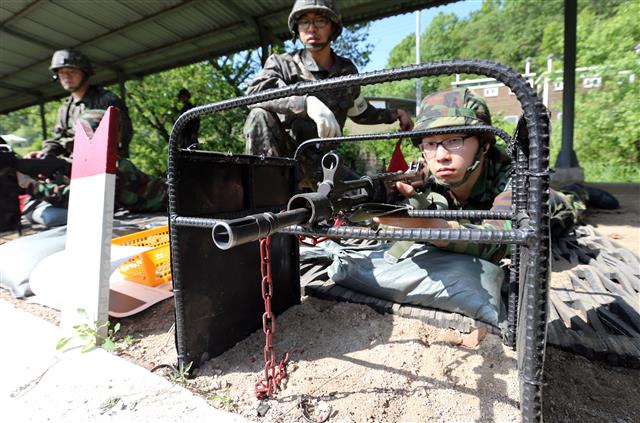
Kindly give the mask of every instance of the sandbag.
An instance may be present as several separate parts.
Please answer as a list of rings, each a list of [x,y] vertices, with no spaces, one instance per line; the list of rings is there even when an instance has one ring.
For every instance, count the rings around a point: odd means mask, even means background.
[[[23,237],[0,245],[0,286],[10,290],[13,296],[17,298],[33,295],[29,285],[29,278],[32,271],[41,260],[50,255],[65,248],[66,226],[64,226]]]
[[[324,254],[334,259],[328,269],[328,276],[336,283],[352,290],[376,297],[402,304],[409,304],[459,313],[498,327],[504,313],[500,298],[500,291],[504,275],[499,267],[487,261],[468,255],[445,251],[433,246],[422,244],[415,244],[404,254],[402,259],[394,263],[385,260],[384,255],[392,243],[363,247],[341,246],[331,241],[326,241],[317,246],[300,248],[301,261]]]
[[[54,227],[64,225],[66,225],[67,221],[68,209],[66,208],[56,207],[45,201],[41,201],[32,212],[27,215],[28,219],[35,223],[43,225],[47,227]]]

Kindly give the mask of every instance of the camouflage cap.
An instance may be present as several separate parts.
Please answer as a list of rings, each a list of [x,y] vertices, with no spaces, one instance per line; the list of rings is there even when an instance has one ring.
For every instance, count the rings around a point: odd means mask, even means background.
[[[424,98],[421,103],[421,111],[416,121],[415,130],[419,130],[457,126],[480,125],[491,125],[491,118],[489,109],[484,99],[465,88],[452,88],[435,93]]]

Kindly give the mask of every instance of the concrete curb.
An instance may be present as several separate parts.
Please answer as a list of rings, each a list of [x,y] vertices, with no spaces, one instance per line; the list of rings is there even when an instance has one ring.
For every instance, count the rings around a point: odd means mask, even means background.
[[[190,391],[123,359],[100,349],[85,353],[75,349],[58,353],[54,348],[62,336],[59,328],[0,300],[0,320],[2,324],[2,346],[0,352],[0,405],[4,421],[21,422],[78,422],[82,421],[105,422],[154,422],[209,421],[228,423],[243,423],[249,421],[240,416],[213,408],[203,399],[194,395]]]

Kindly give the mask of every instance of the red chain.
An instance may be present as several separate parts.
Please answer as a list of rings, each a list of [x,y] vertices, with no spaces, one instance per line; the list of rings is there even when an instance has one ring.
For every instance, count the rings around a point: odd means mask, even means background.
[[[298,239],[301,244],[309,245],[314,246],[327,240],[331,238],[325,236],[323,237],[313,236],[297,235]],[[336,216],[334,222],[333,227],[347,226],[348,222],[347,220],[339,216]]]
[[[298,235],[298,239],[301,244],[309,245],[312,246],[316,246],[316,245],[329,239],[328,237],[318,237],[312,236]]]
[[[273,286],[271,274],[270,245],[270,237],[260,238],[261,280],[261,290],[265,307],[265,311],[262,316],[263,330],[265,334],[265,345],[263,351],[265,365],[264,368],[264,378],[256,383],[255,388],[256,397],[260,399],[277,392],[281,380],[287,377],[286,370],[289,354],[286,352],[277,367],[275,361],[275,352],[273,348],[272,339],[276,329],[276,324],[275,317],[271,309],[271,299],[273,295]]]

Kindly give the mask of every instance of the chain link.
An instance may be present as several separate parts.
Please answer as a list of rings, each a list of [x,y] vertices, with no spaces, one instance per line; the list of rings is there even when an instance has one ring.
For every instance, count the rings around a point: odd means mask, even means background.
[[[322,236],[316,236],[298,235],[297,237],[299,242],[304,245],[315,246],[318,244],[330,239],[330,237]],[[337,215],[332,226],[335,227],[345,226],[348,224],[348,220],[343,216]]]
[[[287,377],[286,370],[286,366],[290,355],[286,352],[276,368],[275,352],[273,348],[273,335],[276,329],[276,324],[275,317],[271,309],[271,299],[273,295],[273,283],[271,273],[270,237],[260,239],[259,243],[260,247],[261,273],[261,291],[264,302],[265,310],[262,316],[263,331],[265,334],[265,345],[263,349],[264,364],[264,378],[256,383],[255,388],[256,397],[260,399],[267,397],[277,392],[281,380]]]
[[[328,237],[316,237],[312,236],[298,235],[298,239],[301,244],[312,246],[316,246],[316,245],[329,239]]]

